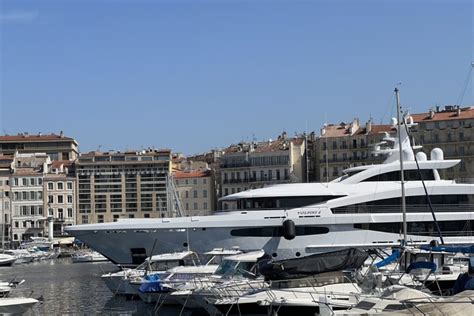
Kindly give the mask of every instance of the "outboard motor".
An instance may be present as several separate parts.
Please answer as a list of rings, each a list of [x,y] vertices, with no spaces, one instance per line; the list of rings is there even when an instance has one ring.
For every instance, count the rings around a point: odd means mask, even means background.
[[[283,237],[288,240],[291,240],[295,238],[296,234],[296,227],[294,221],[290,220],[285,220],[283,223]]]

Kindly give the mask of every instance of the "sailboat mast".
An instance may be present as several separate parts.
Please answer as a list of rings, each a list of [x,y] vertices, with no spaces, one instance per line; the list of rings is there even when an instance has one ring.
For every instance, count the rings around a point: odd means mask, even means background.
[[[402,126],[401,117],[400,99],[399,92],[398,88],[395,88],[396,99],[397,107],[397,122],[398,126],[397,130],[397,134],[399,145],[399,159],[400,163],[401,191],[402,204],[403,224],[403,242],[405,246],[407,242],[407,230],[406,209],[405,186],[403,156],[402,146],[401,131]]]

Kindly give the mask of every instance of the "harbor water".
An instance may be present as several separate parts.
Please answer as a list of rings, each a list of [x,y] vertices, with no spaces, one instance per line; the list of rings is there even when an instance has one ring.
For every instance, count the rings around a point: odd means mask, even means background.
[[[43,302],[36,304],[28,315],[92,315],[96,314],[107,315],[162,315],[166,316],[177,315],[181,314],[181,308],[163,306],[159,308],[159,313],[155,313],[155,306],[151,304],[146,304],[139,300],[127,300],[123,297],[114,296],[101,279],[101,275],[108,272],[117,271],[117,267],[109,262],[86,263],[72,263],[69,258],[43,261],[26,264],[14,265],[10,267],[0,267],[0,280],[7,281],[14,279],[26,281],[17,288],[12,290],[11,296],[17,297],[21,296],[37,298],[41,297]],[[190,313],[183,313],[184,316]]]

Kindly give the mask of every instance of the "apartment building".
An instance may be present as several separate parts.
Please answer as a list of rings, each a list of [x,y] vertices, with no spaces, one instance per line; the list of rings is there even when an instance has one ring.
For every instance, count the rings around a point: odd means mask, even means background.
[[[215,209],[215,190],[214,188],[212,174],[210,170],[189,170],[185,171],[176,171],[173,176],[176,189],[180,198],[182,206],[187,216],[206,215],[211,214]]]
[[[461,163],[449,169],[442,171],[442,175],[448,179],[454,179],[461,182],[465,182],[474,183],[474,107],[446,106],[443,108],[437,107],[425,113],[412,114],[414,121],[419,124],[411,130],[417,144],[422,145],[425,153],[429,154],[432,149],[436,147],[443,149],[445,159],[461,159]]]
[[[153,150],[119,152],[93,152],[81,155],[76,162],[76,174],[78,189],[78,201],[77,224],[117,221],[120,218],[147,218],[173,216],[173,205],[169,202],[171,198],[167,186],[171,169],[171,150]]]
[[[43,184],[44,176],[50,163],[50,159],[48,155],[44,154],[16,154],[14,157],[12,167],[13,172],[10,177],[11,195],[12,222],[11,237],[14,245],[18,245],[21,241],[30,239],[28,237],[40,237],[45,236],[46,216],[44,212],[43,189]]]
[[[429,154],[433,148],[442,148],[445,159],[461,159],[461,163],[453,168],[440,171],[444,178],[465,182],[474,182],[474,107],[447,106],[443,108],[437,107],[425,113],[411,114],[413,119],[418,125],[411,128],[412,138],[416,145],[422,145],[422,151]],[[317,181],[330,181],[342,175],[342,170],[353,166],[382,163],[383,157],[373,156],[371,145],[381,141],[385,133],[395,134],[396,130],[390,125],[375,125],[369,120],[364,126],[360,126],[358,119],[354,119],[350,124],[345,123],[325,125],[321,130],[321,136],[316,138],[316,151],[313,155],[317,164],[316,175]]]
[[[76,199],[77,193],[76,178],[74,172],[74,162],[65,160],[67,161],[53,161],[48,167],[48,171],[45,175],[43,180],[44,186],[44,200],[43,209],[48,211],[47,212],[48,219],[53,220],[53,237],[59,237],[64,235],[64,227],[76,224]]]
[[[10,184],[11,166],[13,160],[11,157],[0,155],[0,226],[1,224],[0,233],[0,237],[3,243],[2,248],[6,248],[3,246],[10,241],[9,235],[10,237],[11,221],[11,202],[10,198],[11,194]]]
[[[255,143],[241,143],[237,145],[233,145],[226,149],[220,160],[220,173],[222,192],[222,197],[231,194],[250,189],[258,188],[273,184],[293,182],[304,182],[306,179],[306,173],[304,160],[305,152],[305,141],[304,137],[300,137],[289,139],[286,133],[282,133],[275,141],[270,140],[265,142]]]
[[[15,135],[4,135],[0,136],[0,153],[13,156],[16,152],[21,153],[45,153],[49,156],[51,160],[75,160],[79,154],[77,141],[72,138],[64,136],[62,130],[59,135],[51,134],[44,135],[40,133],[36,134],[22,133]]]
[[[317,151],[311,155],[316,162],[313,164],[317,167],[315,171],[316,178],[318,182],[327,182],[339,177],[343,174],[343,170],[360,165],[374,164],[383,162],[383,157],[373,155],[371,145],[380,142],[386,133],[394,133],[397,131],[390,125],[374,125],[370,119],[364,126],[360,125],[359,119],[355,119],[350,123],[341,123],[337,125],[332,124],[326,125],[321,129],[321,136],[316,139],[314,149]]]

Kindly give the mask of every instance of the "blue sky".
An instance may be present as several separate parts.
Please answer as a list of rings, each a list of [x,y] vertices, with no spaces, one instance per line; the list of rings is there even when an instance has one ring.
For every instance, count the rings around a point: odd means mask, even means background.
[[[364,122],[370,115],[377,122],[388,122],[394,112],[393,89],[401,81],[401,103],[413,112],[422,112],[435,105],[454,104],[458,102],[474,56],[473,1],[289,1],[250,0],[246,1],[185,1],[98,1],[20,1],[0,0],[0,132],[12,134],[23,131],[48,133],[63,131],[79,141],[81,150],[120,150],[153,146],[191,154],[245,140],[274,138],[285,129],[291,136],[298,132],[318,130],[325,122],[336,123],[358,117]],[[474,105],[472,80],[462,100],[462,105]]]

